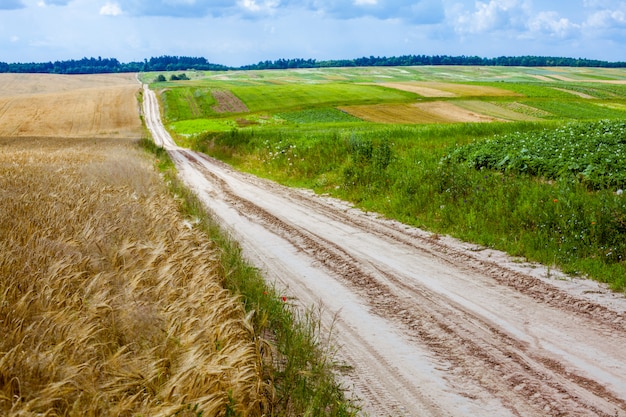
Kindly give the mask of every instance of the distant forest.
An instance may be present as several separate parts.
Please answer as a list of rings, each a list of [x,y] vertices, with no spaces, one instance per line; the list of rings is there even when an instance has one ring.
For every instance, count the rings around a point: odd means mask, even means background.
[[[79,60],[71,60],[36,63],[8,63],[0,62],[0,73],[32,73],[77,74],[112,73],[162,71],[200,70],[205,71],[252,70],[304,68],[390,66],[458,65],[459,66],[512,66],[535,67],[591,67],[622,68],[626,67],[626,62],[612,62],[579,58],[528,56],[485,58],[475,56],[419,55],[405,55],[397,57],[365,57],[354,59],[318,61],[314,59],[280,59],[273,61],[263,61],[256,64],[234,67],[211,63],[202,57],[167,56],[155,57],[138,62],[121,63],[116,58],[83,58]]]

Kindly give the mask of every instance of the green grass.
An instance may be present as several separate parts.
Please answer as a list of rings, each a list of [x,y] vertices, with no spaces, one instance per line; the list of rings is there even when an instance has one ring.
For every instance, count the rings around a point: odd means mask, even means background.
[[[623,201],[614,194],[616,188],[623,185],[623,168],[607,170],[607,160],[617,163],[620,159],[614,149],[605,149],[603,142],[593,143],[584,138],[590,135],[603,138],[594,122],[601,119],[620,120],[626,116],[626,85],[584,82],[595,79],[626,79],[626,72],[612,69],[574,69],[442,67],[381,68],[377,67],[291,71],[262,71],[219,74],[227,81],[216,81],[215,77],[195,81],[197,86],[222,84],[245,102],[253,113],[240,116],[248,120],[228,130],[190,125],[185,145],[220,158],[241,169],[291,185],[310,188],[352,201],[361,207],[437,233],[445,233],[550,265],[556,264],[568,272],[586,274],[619,290],[626,290],[626,248],[619,241],[626,223]],[[514,111],[543,121],[438,125],[393,125],[345,120],[334,108],[343,104],[403,103],[430,100],[377,86],[353,84],[357,82],[381,82],[410,80],[459,82],[503,88],[524,95],[520,97],[445,98],[475,110],[503,114]],[[501,153],[488,156],[500,164],[508,156],[517,168],[486,165],[447,158],[460,147],[475,142],[477,147],[495,137],[500,142],[487,142]],[[540,171],[530,169],[523,151],[533,141],[543,146],[544,164]],[[532,75],[570,77],[578,82],[540,81]],[[576,128],[563,125],[572,120],[589,121]],[[593,99],[579,97],[571,92],[585,93]],[[547,156],[562,158],[561,165]]]
[[[199,132],[208,131],[217,132],[228,131],[236,127],[237,125],[235,121],[231,119],[208,119],[199,119],[183,120],[171,123],[168,126],[172,132],[178,135],[192,135]]]
[[[210,116],[214,116],[217,114],[211,109],[216,103],[208,88],[197,88],[185,86],[183,87],[170,88],[163,91],[161,95],[161,99],[168,122],[195,119]]]
[[[251,112],[270,111],[281,112],[304,109],[308,107],[322,107],[358,104],[369,104],[399,102],[408,102],[416,100],[418,96],[414,94],[372,85],[364,85],[345,83],[327,83],[323,84],[301,85],[281,85],[232,87],[230,90],[246,104]]]
[[[533,82],[480,82],[475,84],[500,88],[512,91],[516,93],[521,94],[529,98],[545,98],[561,100],[562,99],[567,100],[573,98],[572,94],[567,92],[554,89],[551,83]],[[560,88],[565,87],[562,84]]]
[[[571,176],[565,176],[553,181],[542,180],[528,173],[500,172],[490,169],[476,169],[469,164],[455,162],[447,156],[459,146],[473,140],[479,143],[496,135],[541,135],[545,124],[528,123],[463,124],[432,126],[393,126],[369,125],[365,128],[328,129],[302,126],[298,129],[280,128],[251,131],[233,131],[220,136],[207,136],[194,142],[194,146],[218,156],[241,169],[294,186],[306,187],[352,201],[361,207],[437,233],[444,233],[551,265],[556,264],[569,273],[586,274],[619,290],[626,289],[626,269],[622,261],[626,256],[626,234],[626,202],[611,190],[589,191],[586,184]]]
[[[602,68],[525,68],[517,67],[431,66],[419,67],[362,67],[248,71],[185,71],[192,81],[158,83],[151,86],[156,89],[183,85],[204,86],[219,86],[225,88],[234,85],[256,85],[349,82],[367,83],[393,81],[432,81],[455,82],[491,82],[496,79],[508,82],[537,83],[536,75],[550,77],[557,76],[565,76],[578,81],[601,80],[626,80],[626,75],[622,69]],[[140,79],[146,83],[152,83],[160,72],[140,73]],[[179,74],[181,71],[162,73],[168,80],[172,74]]]
[[[317,109],[310,109],[291,112],[277,113],[276,116],[285,121],[296,124],[303,123],[336,123],[357,122],[361,122],[361,120],[353,116],[334,108],[321,108]]]
[[[570,99],[568,100],[532,100],[524,102],[526,104],[552,114],[549,118],[560,120],[587,120],[610,119],[621,119],[626,118],[626,112],[616,109],[599,105],[584,99]]]

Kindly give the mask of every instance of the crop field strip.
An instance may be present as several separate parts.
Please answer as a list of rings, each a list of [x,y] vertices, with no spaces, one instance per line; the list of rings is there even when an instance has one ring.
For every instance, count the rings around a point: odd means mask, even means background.
[[[340,109],[354,116],[367,121],[378,123],[400,124],[445,123],[491,122],[497,120],[496,118],[461,107],[451,102],[437,101],[430,101],[426,103],[355,106],[350,106],[340,107]]]
[[[227,131],[233,128],[267,126],[283,123],[277,115],[313,107],[330,106],[372,123],[442,123],[500,121],[532,121],[557,119],[618,118],[626,116],[619,104],[626,96],[619,71],[599,71],[600,74],[574,69],[566,73],[552,69],[548,69],[464,68],[435,69],[419,68],[371,68],[276,71],[268,70],[249,74],[238,72],[206,76],[198,75],[194,80],[183,84],[190,88],[228,91],[248,108],[240,107],[229,112],[205,111],[201,118],[196,115],[184,117],[186,107],[183,99],[176,105],[170,95],[181,87],[166,91],[166,105],[175,108],[181,107],[178,117],[176,111],[168,112],[171,130],[183,135],[191,135],[200,131]],[[567,102],[562,109],[554,108],[554,101]],[[384,89],[380,90],[359,90],[358,85]],[[390,93],[394,90],[411,94],[399,97]],[[446,105],[448,109],[442,118],[441,109]],[[421,103],[411,107],[405,105],[412,102]],[[478,76],[471,79],[471,72]],[[451,102],[444,105],[441,101]]]
[[[472,85],[436,82],[408,82],[404,83],[380,83],[380,85],[391,88],[398,89],[415,93],[425,97],[504,97],[519,96],[519,94],[505,89],[489,86]]]
[[[0,225],[0,333],[0,414],[7,415],[42,413],[97,415],[178,414],[194,404],[209,415],[230,411],[246,415],[259,415],[264,400],[259,352],[239,301],[221,287],[216,270],[218,256],[207,237],[187,226],[151,164],[132,141],[116,139],[0,138],[0,200],[2,207]]]

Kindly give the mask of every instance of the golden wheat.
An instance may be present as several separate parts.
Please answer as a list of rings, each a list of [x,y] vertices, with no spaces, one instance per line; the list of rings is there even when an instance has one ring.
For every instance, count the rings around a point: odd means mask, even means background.
[[[0,138],[0,359],[0,414],[17,416],[190,415],[221,416],[230,411],[243,416],[261,415],[267,406],[258,343],[239,301],[222,288],[216,274],[218,254],[206,237],[184,222],[156,172],[131,142],[107,139],[72,139]]]
[[[83,75],[25,74],[0,74],[0,136],[15,136],[78,137],[116,137],[123,138],[136,137],[141,134],[141,125],[136,97],[140,88],[133,74]]]

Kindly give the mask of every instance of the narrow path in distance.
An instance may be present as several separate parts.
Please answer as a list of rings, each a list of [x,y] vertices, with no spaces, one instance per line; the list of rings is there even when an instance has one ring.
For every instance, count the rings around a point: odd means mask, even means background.
[[[291,302],[300,307],[319,306],[324,327],[338,348],[337,356],[347,367],[340,377],[350,391],[359,398],[368,416],[626,416],[626,300],[606,293],[606,303],[594,295],[602,290],[573,292],[538,276],[534,270],[509,265],[502,254],[484,251],[444,238],[433,238],[422,231],[352,209],[347,204],[306,191],[288,188],[235,170],[211,157],[177,147],[161,123],[155,93],[144,87],[144,110],[147,124],[157,144],[165,147],[175,162],[180,175],[239,243],[249,261],[262,270],[266,278],[284,290]]]

